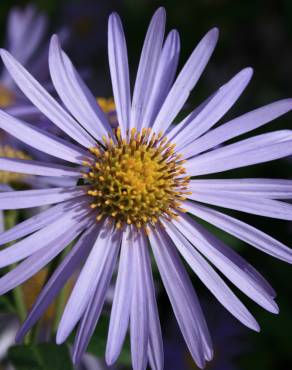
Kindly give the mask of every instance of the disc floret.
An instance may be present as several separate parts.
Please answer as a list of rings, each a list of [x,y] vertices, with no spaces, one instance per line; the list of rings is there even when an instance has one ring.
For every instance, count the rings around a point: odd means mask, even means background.
[[[168,219],[176,217],[176,210],[184,210],[180,207],[181,201],[185,199],[189,178],[185,176],[185,170],[180,156],[174,152],[175,145],[169,142],[161,133],[157,134],[153,133],[151,129],[143,129],[140,134],[134,127],[128,134],[126,139],[122,138],[120,128],[114,131],[113,137],[103,137],[103,143],[89,149],[94,157],[94,161],[83,163],[90,169],[83,175],[92,188],[87,193],[94,198],[91,207],[98,210],[97,220],[107,217],[113,220],[118,229],[126,225],[133,225],[138,228],[146,227],[148,223],[156,224],[162,216]]]

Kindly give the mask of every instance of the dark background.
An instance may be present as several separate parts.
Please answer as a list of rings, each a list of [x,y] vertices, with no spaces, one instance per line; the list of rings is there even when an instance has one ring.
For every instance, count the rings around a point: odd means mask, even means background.
[[[292,96],[292,0],[275,1],[195,0],[177,0],[157,1],[151,0],[97,1],[81,0],[77,1],[43,0],[29,1],[48,13],[51,21],[50,31],[54,32],[64,25],[70,29],[71,37],[67,50],[77,65],[82,69],[89,70],[92,77],[87,81],[97,96],[111,96],[106,50],[106,28],[107,18],[112,10],[118,11],[123,20],[127,38],[132,76],[133,81],[148,21],[155,10],[160,5],[166,6],[168,30],[175,28],[180,32],[182,45],[181,65],[204,34],[215,25],[220,29],[220,39],[215,52],[204,74],[186,106],[186,113],[241,69],[251,65],[255,71],[252,81],[236,105],[224,119],[232,117],[277,99]],[[215,345],[215,359],[207,369],[233,370],[237,369],[252,370],[288,370],[292,368],[292,292],[291,279],[292,269],[284,263],[267,256],[227,235],[214,230],[222,238],[235,248],[266,276],[278,293],[278,301],[280,308],[280,315],[276,316],[265,312],[235,290],[258,319],[262,329],[260,334],[253,333],[237,324],[228,313],[224,312],[196,278],[192,275],[193,281],[202,299]],[[194,369],[173,319],[169,304],[163,291],[159,295],[159,309],[161,315],[166,348],[166,370],[177,370]],[[283,160],[228,173],[231,176],[292,178],[292,160]],[[266,218],[243,215],[233,212],[242,219],[257,226],[287,244],[291,244],[292,224]],[[25,1],[0,0],[0,35],[4,38],[7,15],[12,6],[29,3]],[[292,113],[255,132],[268,131],[285,127],[291,128]]]

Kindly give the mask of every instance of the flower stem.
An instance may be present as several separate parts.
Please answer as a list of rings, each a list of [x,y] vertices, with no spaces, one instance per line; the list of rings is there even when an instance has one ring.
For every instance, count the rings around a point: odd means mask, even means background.
[[[21,323],[25,320],[27,314],[27,310],[24,302],[23,293],[21,286],[17,286],[13,291],[13,295],[15,303],[18,316]]]

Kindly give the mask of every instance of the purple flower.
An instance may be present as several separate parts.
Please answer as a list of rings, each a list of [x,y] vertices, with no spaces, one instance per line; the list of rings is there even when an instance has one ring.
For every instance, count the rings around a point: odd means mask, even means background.
[[[34,6],[30,5],[23,9],[14,7],[10,12],[8,18],[6,40],[6,47],[10,52],[20,63],[28,68],[40,79],[44,82],[48,82],[48,70],[46,64],[47,55],[46,46],[47,42],[43,47],[44,40],[47,30],[48,20],[46,14],[37,11]],[[29,105],[24,95],[17,88],[7,70],[3,69],[0,78],[0,107],[8,109],[12,114],[23,115],[28,115],[35,112],[35,108]]]
[[[176,126],[172,124],[201,75],[216,45],[219,30],[213,29],[204,36],[175,80],[180,45],[178,33],[174,30],[169,33],[164,43],[165,11],[161,7],[154,15],[147,32],[138,69],[133,96],[131,101],[126,43],[120,19],[115,13],[110,16],[108,32],[109,62],[119,127],[112,130],[106,116],[66,55],[60,48],[57,37],[53,36],[50,47],[49,64],[52,80],[66,110],[6,51],[1,52],[3,60],[12,77],[22,91],[42,113],[70,137],[75,143],[68,142],[0,111],[0,127],[23,142],[57,158],[70,162],[74,166],[4,158],[0,158],[0,169],[35,175],[79,179],[78,186],[0,193],[0,209],[16,209],[54,205],[1,234],[1,245],[22,238],[12,246],[0,251],[0,267],[23,261],[0,279],[0,293],[4,294],[33,275],[53,259],[72,241],[77,241],[47,283],[19,332],[16,340],[21,340],[41,316],[75,270],[83,266],[64,311],[57,333],[57,342],[62,344],[79,322],[73,350],[73,361],[78,362],[83,355],[101,313],[107,291],[119,256],[119,264],[106,348],[106,361],[110,366],[118,358],[128,327],[130,328],[133,369],[146,369],[147,363],[154,369],[163,369],[163,353],[162,338],[151,270],[150,253],[151,248],[177,320],[191,355],[200,368],[214,355],[206,322],[194,289],[180,259],[181,255],[216,298],[240,321],[249,328],[259,331],[258,323],[211,265],[215,267],[250,298],[272,313],[278,313],[274,290],[264,278],[247,262],[193,219],[190,214],[208,222],[270,255],[291,263],[292,254],[289,248],[256,228],[205,205],[209,204],[274,218],[292,220],[292,206],[280,200],[292,197],[291,181],[266,179],[201,180],[193,177],[225,171],[281,158],[292,153],[292,131],[284,130],[259,135],[230,144],[224,142],[260,127],[289,111],[292,106],[292,99],[278,101],[245,114],[217,127],[212,128],[237,100],[250,80],[252,73],[251,67],[242,70]]]

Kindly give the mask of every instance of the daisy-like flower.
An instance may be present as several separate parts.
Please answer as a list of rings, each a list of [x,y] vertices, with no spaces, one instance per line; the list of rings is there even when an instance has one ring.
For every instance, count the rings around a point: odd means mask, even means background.
[[[56,102],[30,74],[6,51],[1,52],[4,63],[18,86],[37,108],[75,142],[68,142],[0,111],[0,127],[28,145],[76,165],[69,166],[25,160],[0,158],[0,169],[42,176],[72,177],[79,180],[77,186],[0,193],[0,210],[54,205],[0,235],[1,245],[22,238],[13,245],[0,251],[0,267],[23,261],[0,279],[0,293],[4,294],[39,271],[73,241],[74,245],[44,287],[17,336],[20,341],[40,317],[76,269],[82,268],[63,313],[57,332],[57,343],[63,343],[79,322],[73,352],[74,363],[81,359],[100,316],[110,282],[119,256],[119,263],[106,347],[106,361],[110,366],[118,357],[129,326],[133,369],[145,369],[149,362],[151,369],[163,369],[163,345],[150,262],[151,249],[175,315],[190,353],[200,368],[212,358],[213,350],[206,322],[194,289],[180,259],[181,255],[216,298],[243,324],[258,332],[259,327],[255,319],[216,271],[214,267],[256,303],[272,313],[278,312],[274,291],[267,281],[247,262],[193,219],[192,215],[208,222],[270,255],[292,263],[291,249],[254,227],[203,204],[208,204],[273,218],[292,220],[292,206],[279,200],[292,198],[291,181],[267,179],[202,180],[195,177],[278,159],[292,153],[292,131],[284,130],[259,135],[230,144],[224,142],[260,127],[288,111],[292,108],[292,99],[281,100],[247,113],[217,127],[212,128],[237,100],[250,80],[252,73],[251,67],[244,69],[213,94],[176,126],[172,124],[201,75],[216,45],[219,32],[214,28],[202,38],[175,80],[180,45],[178,31],[171,30],[164,41],[165,11],[161,7],[153,16],[144,42],[133,94],[131,100],[126,42],[118,14],[110,15],[108,31],[109,64],[119,126],[113,131],[104,113],[80,77],[66,54],[61,50],[56,35],[50,40],[49,65],[53,83],[66,109]]]
[[[47,30],[48,20],[46,14],[39,12],[33,5],[29,5],[23,9],[15,7],[10,11],[8,18],[6,34],[6,48],[25,66],[31,70],[43,81],[47,82],[48,76],[48,70],[46,64],[47,53],[46,48],[42,46]],[[3,69],[0,75],[0,107],[9,111],[13,114],[24,115],[35,113],[35,109],[29,105],[27,101],[15,85],[7,70]]]

